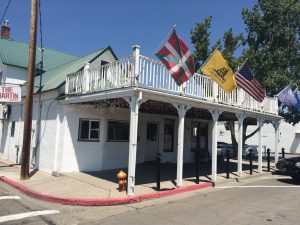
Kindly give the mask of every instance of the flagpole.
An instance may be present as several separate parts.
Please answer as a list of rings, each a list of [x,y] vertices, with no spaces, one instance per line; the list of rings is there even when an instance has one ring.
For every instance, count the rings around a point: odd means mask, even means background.
[[[279,95],[288,88],[289,85],[290,87],[290,84],[288,85],[283,89],[276,95],[274,96],[278,96]]]
[[[199,69],[201,72],[201,70],[205,64],[209,61],[216,50],[219,50],[217,49],[221,46],[220,45],[219,43],[216,48],[214,50],[202,65]]]
[[[243,63],[239,66],[238,67],[237,71],[235,71],[235,73],[239,72],[241,68],[245,65],[248,60],[248,58],[246,58]]]
[[[174,24],[169,32],[161,42],[159,45],[158,49],[157,47],[158,50],[156,50],[154,54],[157,52],[158,52],[159,48],[160,49],[163,44],[163,42],[164,44],[169,37],[170,37],[171,33],[175,30],[176,24]]]

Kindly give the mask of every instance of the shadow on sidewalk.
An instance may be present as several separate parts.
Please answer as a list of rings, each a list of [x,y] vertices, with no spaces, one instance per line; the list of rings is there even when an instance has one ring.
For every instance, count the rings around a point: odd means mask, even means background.
[[[155,161],[151,161],[137,164],[136,169],[136,177],[135,184],[140,185],[152,183],[156,183],[156,165]],[[170,181],[175,184],[177,169],[177,164],[173,163],[162,163],[160,166],[161,175],[160,173],[161,182],[166,181]],[[88,172],[83,172],[95,177],[117,183],[118,181],[117,177],[117,173],[122,169],[125,173],[129,173],[127,168],[120,168],[111,170]],[[201,178],[200,182],[206,182],[211,181],[210,174],[211,176],[211,161],[207,162],[200,162],[199,167],[199,175]],[[195,175],[196,171],[195,163],[185,163],[183,166],[183,179],[194,182],[196,181]],[[217,172],[219,174],[226,173],[226,169],[227,169],[225,161],[218,161]],[[229,164],[229,171],[231,175],[237,176],[237,163],[231,161]],[[243,170],[249,170],[250,168],[249,164],[243,163]],[[257,170],[258,166],[253,164],[253,174]]]

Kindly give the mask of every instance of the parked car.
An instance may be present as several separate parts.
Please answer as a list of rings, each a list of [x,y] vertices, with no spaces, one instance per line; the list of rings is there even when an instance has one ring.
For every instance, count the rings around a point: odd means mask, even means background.
[[[232,144],[231,144],[224,142],[217,142],[217,154],[218,156],[222,156],[226,157],[227,149],[229,152],[229,157],[233,157],[233,149]]]
[[[290,158],[285,158],[279,159],[277,163],[276,164],[276,168],[278,169],[280,173],[290,176],[295,180],[300,181],[300,157],[294,157]]]
[[[246,159],[248,159],[250,157],[250,153],[252,153],[252,157],[254,158],[258,157],[258,151],[257,146],[253,145],[249,145],[245,144],[243,147],[242,153],[242,157]]]

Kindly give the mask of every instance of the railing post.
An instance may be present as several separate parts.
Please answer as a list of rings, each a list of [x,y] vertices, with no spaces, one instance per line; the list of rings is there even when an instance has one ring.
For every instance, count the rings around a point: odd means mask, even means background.
[[[216,101],[218,100],[218,84],[215,82],[213,82],[212,93],[213,100]]]
[[[238,107],[242,107],[243,103],[243,99],[245,98],[244,93],[241,88],[237,88],[237,103]]]
[[[140,59],[139,61],[140,55],[140,46],[136,45],[135,45],[131,48],[133,48],[133,59],[134,69],[134,73],[130,75],[132,76],[131,79],[131,85],[133,86],[137,85],[138,78],[140,70],[139,72],[139,65]]]
[[[70,80],[68,74],[66,77],[65,91],[66,94],[69,94],[69,87],[70,83],[69,85]]]
[[[278,115],[278,106],[277,101],[278,103],[278,99],[275,95],[274,100],[273,104],[274,108],[273,110],[275,110],[272,112]]]
[[[83,82],[83,93],[87,93],[89,90],[89,70],[88,72],[90,65],[90,63],[85,63],[84,67]]]

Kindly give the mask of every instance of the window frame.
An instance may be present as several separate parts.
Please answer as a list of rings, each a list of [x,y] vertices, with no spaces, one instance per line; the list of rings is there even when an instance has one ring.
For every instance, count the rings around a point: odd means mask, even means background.
[[[165,118],[164,121],[164,139],[163,148],[163,152],[167,153],[171,153],[175,152],[175,143],[174,145],[175,137],[175,119],[171,118]],[[166,134],[171,136],[170,138],[171,148],[167,149],[165,145],[166,145],[165,140],[166,132],[168,128],[170,128],[169,126],[167,129],[166,125],[170,126],[171,125],[166,123],[167,120],[172,121],[172,133],[170,134]]]
[[[107,127],[107,142],[129,142],[130,134],[130,125],[129,121],[115,120],[108,120]],[[124,140],[118,139],[116,139],[118,135],[114,135],[115,137],[115,139],[110,139],[109,135],[110,123],[113,123],[118,124],[116,123],[126,124],[128,128],[128,139]]]
[[[78,135],[78,141],[81,142],[99,142],[100,140],[100,124],[101,124],[99,119],[91,119],[83,118],[79,118],[79,122]],[[83,121],[87,121],[89,122],[88,133],[88,138],[82,138],[81,131],[82,131],[81,126],[82,128],[82,123]],[[98,138],[91,138],[91,131],[95,131],[93,130],[98,130]],[[98,122],[98,128],[91,128],[92,121],[93,122]]]

